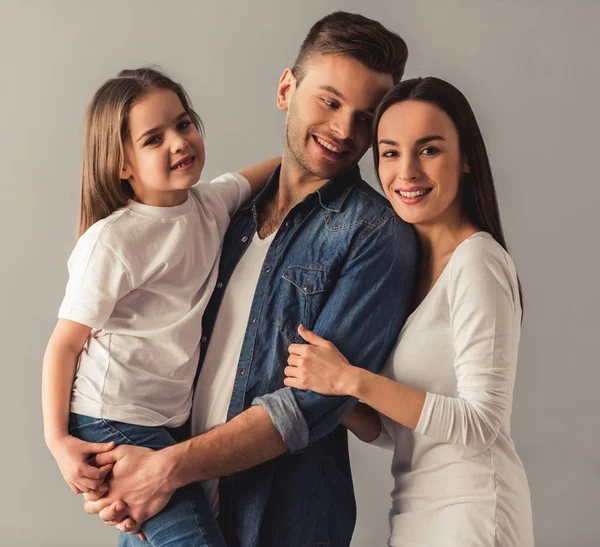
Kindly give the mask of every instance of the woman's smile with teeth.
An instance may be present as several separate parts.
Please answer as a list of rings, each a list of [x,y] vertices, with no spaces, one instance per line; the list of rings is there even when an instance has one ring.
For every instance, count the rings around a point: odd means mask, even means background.
[[[315,137],[318,143],[322,146],[333,152],[338,153],[342,153],[342,149],[338,148],[339,147],[334,146],[323,140],[318,137]]]
[[[409,191],[397,190],[396,192],[403,197],[409,198],[413,198],[422,196],[428,193],[433,189],[430,188],[428,189],[424,189],[413,191]]]

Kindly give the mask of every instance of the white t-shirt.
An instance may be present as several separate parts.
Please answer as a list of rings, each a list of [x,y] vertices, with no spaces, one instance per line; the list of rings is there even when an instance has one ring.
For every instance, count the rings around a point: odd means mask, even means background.
[[[395,547],[409,547],[431,545],[438,547],[533,547],[532,513],[527,478],[510,436],[510,420],[520,332],[521,308],[515,267],[508,253],[486,232],[477,232],[459,245],[431,291],[408,319],[382,374],[397,381],[427,392],[425,404],[415,432],[382,416],[384,426],[395,443],[392,471],[395,481],[390,516],[392,532],[389,544]]]
[[[250,184],[240,174],[226,174],[209,184],[201,183],[193,187],[184,203],[174,207],[153,207],[133,201],[92,226],[80,237],[69,260],[69,280],[58,316],[92,327],[92,332],[80,357],[72,392],[71,411],[92,417],[110,419],[138,425],[175,427],[184,424],[190,413],[193,383],[198,364],[202,317],[216,282],[222,241],[232,213],[250,197]]]
[[[234,271],[225,290],[206,355],[198,380],[194,397],[192,416],[192,435],[197,436],[216,426],[226,422],[243,342],[249,319],[249,315],[262,266],[271,243],[275,236],[276,232],[261,240],[256,233]],[[206,494],[214,513],[218,514],[218,479],[203,482]]]

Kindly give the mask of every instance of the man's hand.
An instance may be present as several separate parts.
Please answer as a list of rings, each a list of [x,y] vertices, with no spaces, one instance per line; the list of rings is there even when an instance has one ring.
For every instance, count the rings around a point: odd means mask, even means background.
[[[106,495],[94,501],[91,495],[83,505],[87,513],[99,515],[107,524],[116,526],[124,532],[137,534],[145,521],[159,513],[166,505],[176,489],[168,485],[169,462],[162,456],[161,452],[139,447],[122,445],[113,450],[96,456],[96,465],[101,466],[113,464],[112,475],[109,479],[109,490]]]

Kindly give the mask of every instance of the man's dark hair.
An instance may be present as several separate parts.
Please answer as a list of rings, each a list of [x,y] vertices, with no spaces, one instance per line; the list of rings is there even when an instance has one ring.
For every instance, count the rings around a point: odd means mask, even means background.
[[[381,23],[358,14],[337,11],[326,16],[314,24],[303,42],[292,70],[299,86],[306,73],[306,66],[315,55],[346,55],[355,59],[367,67],[378,72],[391,74],[395,85],[399,82],[404,72],[409,50],[404,40],[397,34],[385,28]]]

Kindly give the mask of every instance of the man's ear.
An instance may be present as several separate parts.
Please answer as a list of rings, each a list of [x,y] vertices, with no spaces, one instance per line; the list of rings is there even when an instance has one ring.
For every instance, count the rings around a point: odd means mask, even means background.
[[[280,79],[277,90],[277,106],[279,110],[287,111],[289,107],[289,103],[291,95],[295,91],[296,85],[296,80],[290,68],[286,68],[283,73]]]

